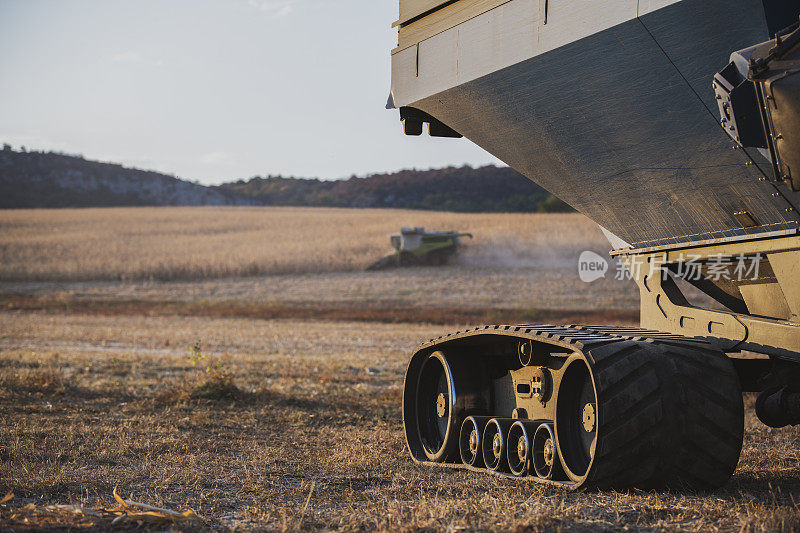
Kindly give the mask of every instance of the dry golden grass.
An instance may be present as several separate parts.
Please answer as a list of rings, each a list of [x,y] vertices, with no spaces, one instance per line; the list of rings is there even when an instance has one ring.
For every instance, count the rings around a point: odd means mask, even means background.
[[[501,264],[514,265],[549,264],[557,257],[583,249],[608,250],[608,244],[595,224],[579,214],[463,214],[391,210],[361,210],[306,208],[131,208],[0,211],[0,280],[188,280],[273,274],[360,271],[390,250],[387,236],[405,226],[425,226],[430,229],[452,229],[473,232],[477,238],[465,248],[464,262],[485,266]]]
[[[598,531],[798,531],[800,524],[800,429],[769,430],[755,420],[749,397],[744,452],[735,476],[725,488],[709,493],[645,492],[592,492],[575,494],[492,476],[415,466],[404,448],[400,409],[402,377],[408,354],[419,340],[441,334],[444,328],[432,326],[190,317],[178,318],[79,316],[0,311],[0,497],[11,489],[17,497],[0,506],[0,527],[109,527],[103,520],[47,510],[47,504],[113,505],[112,489],[141,502],[173,509],[195,509],[212,528],[375,530],[437,530]],[[217,364],[238,391],[221,399],[198,398],[190,393],[205,384]],[[205,364],[194,364],[190,347],[200,338]]]
[[[623,310],[629,314],[638,299],[631,283],[607,279],[587,285],[577,280],[576,255],[585,248],[601,252],[609,248],[598,229],[580,215],[464,215],[420,212],[275,208],[145,208],[0,212],[0,366],[0,498],[11,489],[16,498],[0,505],[0,526],[109,528],[109,519],[76,514],[48,505],[71,504],[109,508],[114,486],[132,499],[171,509],[195,509],[212,528],[382,530],[412,529],[585,530],[795,531],[800,529],[799,430],[766,430],[748,411],[746,440],[740,468],[730,485],[713,493],[570,493],[500,478],[415,466],[404,448],[400,410],[403,375],[408,354],[422,340],[439,335],[449,328],[421,323],[396,325],[342,320],[470,321],[476,319],[549,320],[540,309]],[[406,224],[475,232],[456,265],[372,273],[354,272],[388,251],[388,235]],[[337,321],[256,319],[264,316],[322,317]],[[193,281],[119,283],[120,279]]]

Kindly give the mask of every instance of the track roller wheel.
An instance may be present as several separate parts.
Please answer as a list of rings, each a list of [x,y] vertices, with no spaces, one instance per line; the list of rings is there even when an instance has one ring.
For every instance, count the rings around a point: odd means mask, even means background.
[[[531,462],[534,471],[537,476],[543,479],[559,479],[563,477],[555,441],[553,426],[551,423],[542,423],[536,428],[531,445]]]
[[[487,469],[498,472],[506,472],[508,468],[507,447],[507,441],[506,437],[514,419],[496,418],[492,418],[487,423],[483,433],[482,442],[482,450],[484,463]]]
[[[479,468],[484,467],[483,456],[481,446],[483,430],[490,418],[485,416],[469,416],[464,421],[461,427],[459,442],[460,455],[463,463],[467,465]]]
[[[681,342],[625,340],[604,345],[584,353],[575,353],[568,358],[555,401],[555,442],[566,476],[578,487],[668,487],[701,489],[716,487],[727,481],[737,465],[743,439],[743,407],[739,381],[732,364],[723,353],[705,344]]]
[[[528,475],[530,466],[530,460],[531,440],[538,423],[518,420],[514,422],[509,430],[507,439],[508,445],[508,460],[509,468],[512,474],[519,477]]]

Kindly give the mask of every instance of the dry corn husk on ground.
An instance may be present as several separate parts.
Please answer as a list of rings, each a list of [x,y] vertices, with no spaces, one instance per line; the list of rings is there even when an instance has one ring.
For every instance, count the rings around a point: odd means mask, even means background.
[[[14,500],[13,492],[7,493],[0,501],[0,522],[13,528],[30,526],[43,527],[69,524],[73,527],[84,528],[99,528],[116,527],[126,529],[132,527],[148,527],[163,528],[167,527],[180,529],[187,528],[195,529],[204,527],[205,521],[190,509],[180,512],[122,498],[114,487],[113,496],[118,505],[108,508],[101,507],[91,508],[79,505],[61,504],[38,506],[32,503],[19,507],[8,504]]]

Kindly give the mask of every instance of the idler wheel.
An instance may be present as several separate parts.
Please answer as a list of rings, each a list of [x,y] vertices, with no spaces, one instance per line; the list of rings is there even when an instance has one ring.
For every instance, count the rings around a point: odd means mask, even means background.
[[[597,434],[596,411],[596,394],[588,366],[582,359],[576,358],[570,361],[563,375],[557,399],[555,424],[558,432],[558,445],[564,468],[568,477],[574,481],[581,481],[585,478],[594,455]]]
[[[486,375],[481,364],[468,357],[448,357],[441,351],[435,351],[412,365],[406,378],[406,389],[404,393],[404,421],[408,446],[417,459],[435,462],[459,461],[459,435],[462,422],[467,415],[486,413],[485,386]]]
[[[420,373],[417,388],[417,426],[420,440],[424,451],[429,460],[438,462],[443,460],[447,450],[448,439],[452,432],[450,423],[454,398],[454,389],[452,379],[452,372],[447,360],[442,352],[434,352],[425,362]]]

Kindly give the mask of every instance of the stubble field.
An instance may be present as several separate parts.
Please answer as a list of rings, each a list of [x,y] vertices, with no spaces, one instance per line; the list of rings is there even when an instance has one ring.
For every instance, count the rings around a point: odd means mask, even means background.
[[[579,215],[472,215],[326,210],[233,210],[205,208],[0,212],[0,501],[9,491],[14,497],[0,505],[0,528],[53,527],[96,529],[116,528],[410,530],[575,530],[800,531],[800,430],[768,430],[756,420],[748,397],[745,446],[737,472],[728,486],[709,493],[645,492],[593,492],[573,494],[525,482],[415,466],[405,450],[400,409],[403,375],[408,354],[421,341],[484,319],[634,323],[637,295],[630,283],[608,278],[588,285],[578,281],[574,265],[581,250],[607,251],[599,231]],[[458,263],[443,268],[361,273],[362,265],[387,251],[387,235],[404,224],[467,230],[477,234]],[[194,510],[195,516],[164,518],[127,511],[117,518],[114,488],[124,498],[176,511]],[[285,235],[284,242],[271,248],[258,239]],[[268,275],[246,276],[251,260]],[[349,260],[324,254],[346,247]],[[337,239],[338,246],[323,248],[327,239]]]
[[[24,526],[54,524],[105,528],[113,517],[86,516],[46,506],[64,503],[89,509],[112,508],[114,487],[125,498],[180,511],[192,509],[203,521],[151,522],[151,527],[374,530],[469,529],[549,531],[578,530],[796,531],[800,526],[798,430],[768,430],[747,413],[745,447],[738,471],[729,485],[711,493],[643,492],[595,492],[572,494],[530,483],[414,465],[405,451],[400,412],[401,386],[406,356],[419,340],[440,333],[440,326],[285,320],[263,321],[224,318],[102,317],[19,312],[3,316],[0,403],[2,428],[0,488],[14,491],[16,498],[0,507],[0,524]],[[205,370],[209,365],[228,382],[219,383]],[[201,361],[188,350],[200,339]],[[122,525],[137,527],[132,518]]]

